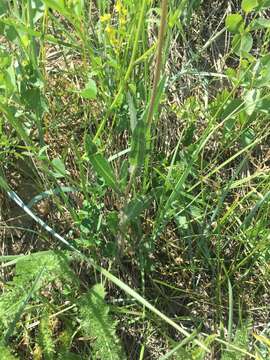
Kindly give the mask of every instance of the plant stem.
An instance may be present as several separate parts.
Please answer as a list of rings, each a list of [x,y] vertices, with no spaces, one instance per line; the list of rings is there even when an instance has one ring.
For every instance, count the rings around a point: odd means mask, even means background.
[[[166,28],[167,21],[168,5],[168,0],[162,0],[161,11],[161,22],[159,30],[158,41],[158,45],[156,59],[156,65],[155,69],[153,86],[148,113],[147,120],[147,125],[149,129],[151,128],[151,124],[153,119],[154,111],[155,100],[156,98],[161,71],[162,63],[162,55],[164,43]]]
[[[160,21],[161,21],[159,30],[158,39],[157,51],[156,60],[156,65],[155,69],[153,86],[150,101],[149,108],[147,116],[146,147],[147,150],[150,150],[151,134],[151,127],[154,115],[154,111],[159,82],[161,73],[162,65],[162,56],[164,45],[167,21],[168,5],[168,0],[162,0],[161,9],[161,17]],[[148,154],[146,154],[144,170],[143,188],[145,189],[148,176],[148,172],[150,156],[148,152]]]
[[[119,89],[114,99],[106,113],[95,135],[94,140],[95,141],[99,138],[110,115],[113,110],[119,101],[120,98],[129,79],[135,64],[136,56],[138,48],[140,34],[141,34],[143,28],[143,24],[146,5],[146,0],[143,0],[141,8],[140,18],[139,19],[138,28],[135,36],[133,48],[130,62],[124,78],[120,85]]]

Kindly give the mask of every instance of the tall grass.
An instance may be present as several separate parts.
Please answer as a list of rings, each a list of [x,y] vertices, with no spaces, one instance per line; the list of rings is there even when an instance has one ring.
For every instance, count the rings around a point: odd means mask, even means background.
[[[209,13],[209,2],[166,0],[160,2],[120,0],[114,1],[52,0],[0,2],[0,112],[0,188],[0,220],[2,284],[3,291],[0,300],[1,347],[6,358],[85,359],[265,359],[269,357],[269,329],[267,296],[269,284],[269,60],[267,49],[269,38],[268,1],[245,1],[231,10],[219,3]]]

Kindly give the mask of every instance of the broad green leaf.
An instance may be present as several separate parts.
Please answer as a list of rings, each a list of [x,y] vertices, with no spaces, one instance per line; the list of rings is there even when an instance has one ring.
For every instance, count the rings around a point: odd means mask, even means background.
[[[225,25],[228,31],[235,34],[240,32],[240,30],[242,30],[244,26],[244,22],[242,16],[239,14],[230,14],[226,17],[225,24]]]
[[[252,49],[253,43],[253,39],[250,33],[246,33],[242,34],[238,34],[234,35],[232,43],[233,49],[234,51],[237,55],[242,57],[247,55],[250,51]]]
[[[258,88],[266,87],[270,87],[270,54],[267,54],[260,59],[260,65],[261,69],[258,76],[254,79],[254,86]]]
[[[240,141],[243,147],[245,147],[249,145],[255,141],[256,136],[253,129],[249,128],[245,130],[243,134],[241,134]]]
[[[154,105],[154,110],[153,114],[154,118],[155,116],[158,111],[158,109],[162,99],[162,95],[163,95],[167,79],[165,75],[161,78],[161,79],[158,86],[155,100]]]
[[[270,112],[270,97],[265,97],[258,101],[257,107],[257,111],[267,114],[269,114]]]
[[[145,157],[146,149],[146,134],[147,128],[144,119],[140,119],[137,123],[132,135],[130,157],[131,172],[139,168],[143,165]]]
[[[33,22],[34,24],[43,16],[45,8],[44,2],[43,2],[40,0],[31,0],[31,3],[33,15]]]
[[[258,0],[258,5],[259,3],[258,10],[268,9],[266,8],[270,7],[270,0]]]
[[[69,13],[65,4],[65,0],[44,0],[45,5],[47,5],[47,7],[57,11],[62,15],[68,17],[70,16],[70,13]]]
[[[140,195],[142,196],[138,196],[133,199],[124,207],[123,212],[125,216],[127,222],[135,221],[142,212],[143,211],[147,209],[151,203],[152,197],[150,196],[144,196]]]
[[[106,184],[118,193],[121,193],[120,187],[117,181],[112,168],[109,162],[99,153],[97,148],[96,146],[89,135],[85,135],[85,147],[87,155],[94,169],[99,176],[102,177]]]
[[[128,170],[129,164],[127,159],[124,159],[122,162],[120,170],[120,179],[121,187],[124,188],[126,187],[128,178],[129,168]]]
[[[12,26],[5,26],[4,30],[4,34],[7,39],[12,42],[14,42],[14,41],[18,36],[17,30]]]
[[[56,158],[51,161],[54,172],[51,174],[57,178],[61,178],[65,176],[66,174],[66,169],[64,164],[62,160],[58,158]]]
[[[248,90],[244,95],[245,107],[246,114],[250,116],[256,109],[256,107],[260,98],[260,91],[256,89],[250,89],[252,90]]]
[[[248,13],[254,9],[258,6],[258,1],[256,0],[242,0],[241,7],[244,12]]]
[[[168,24],[170,28],[173,28],[176,24],[182,22],[178,19],[180,19],[182,10],[180,9],[182,8],[178,8],[178,9],[170,14]]]
[[[84,7],[84,0],[72,0],[70,3],[71,12],[72,10],[78,17],[82,15]]]
[[[79,45],[75,44],[74,42],[72,43],[66,42],[62,40],[57,38],[50,34],[44,35],[44,33],[32,29],[26,26],[22,23],[13,19],[5,18],[1,17],[3,18],[0,18],[0,35],[1,33],[1,25],[5,26],[5,36],[11,41],[12,41],[18,36],[17,31],[22,32],[29,35],[37,38],[41,38],[49,42],[50,43],[56,44],[79,50],[80,49]]]
[[[72,352],[67,352],[62,355],[63,356],[62,359],[67,360],[80,360],[82,359],[81,356],[76,354]]]
[[[95,81],[93,79],[89,79],[84,89],[79,92],[79,93],[83,98],[88,99],[95,99],[97,95],[97,89]]]
[[[13,82],[12,76],[11,78],[10,73],[12,73],[13,68],[10,68],[11,71],[3,70],[0,71],[0,89],[5,89],[6,98],[12,95],[15,87]]]
[[[266,18],[261,17],[256,19],[255,19],[250,23],[249,28],[251,31],[254,30],[269,29],[270,27],[270,19],[266,19]]]

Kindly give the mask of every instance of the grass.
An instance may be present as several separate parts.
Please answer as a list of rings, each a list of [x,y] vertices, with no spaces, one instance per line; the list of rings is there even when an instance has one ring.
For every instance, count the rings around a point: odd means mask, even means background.
[[[269,82],[270,58],[268,53],[269,33],[269,0],[221,2],[166,0],[159,2],[150,1],[17,0],[0,2],[0,232],[1,252],[0,349],[7,359],[270,359],[270,332],[268,315],[270,187],[269,174]]]

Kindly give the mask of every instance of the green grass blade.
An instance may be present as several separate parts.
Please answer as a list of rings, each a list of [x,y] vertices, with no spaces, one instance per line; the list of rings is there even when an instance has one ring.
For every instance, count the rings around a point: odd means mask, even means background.
[[[106,184],[113,189],[116,193],[120,194],[121,192],[119,188],[118,182],[111,166],[109,162],[99,153],[97,148],[96,146],[89,135],[86,135],[85,140],[85,147],[87,155],[94,169],[99,176],[102,177]]]
[[[144,119],[140,119],[137,123],[132,135],[131,146],[131,150],[129,155],[130,165],[130,169],[132,175],[134,173],[141,168],[144,162],[146,150],[146,125]]]
[[[31,217],[48,232],[71,250],[73,251],[95,269],[105,276],[105,277],[116,285],[146,308],[156,315],[161,319],[174,328],[180,333],[186,337],[190,337],[190,334],[173,320],[160,311],[148,301],[121,280],[102,267],[98,265],[92,260],[87,257],[60,235],[57,233],[43,221],[32,212],[23,202],[15,192],[9,190],[8,194],[11,199],[15,202]],[[203,343],[196,339],[193,341],[199,346],[207,351],[209,351],[207,347]]]

